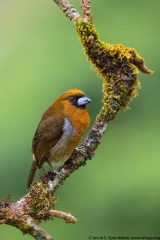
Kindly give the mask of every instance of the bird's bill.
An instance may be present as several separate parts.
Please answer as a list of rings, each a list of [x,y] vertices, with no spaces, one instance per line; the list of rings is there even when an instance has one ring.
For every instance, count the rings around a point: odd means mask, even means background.
[[[91,102],[91,98],[90,100],[89,98],[85,96],[80,98],[79,98],[77,103],[78,103],[79,106],[84,105],[85,105]]]

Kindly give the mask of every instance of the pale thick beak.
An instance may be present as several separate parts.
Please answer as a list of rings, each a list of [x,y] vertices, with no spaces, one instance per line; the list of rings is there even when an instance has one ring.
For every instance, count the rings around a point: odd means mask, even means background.
[[[91,102],[91,98],[90,100],[89,98],[85,96],[80,98],[79,98],[77,102],[79,106],[84,105],[85,105]]]

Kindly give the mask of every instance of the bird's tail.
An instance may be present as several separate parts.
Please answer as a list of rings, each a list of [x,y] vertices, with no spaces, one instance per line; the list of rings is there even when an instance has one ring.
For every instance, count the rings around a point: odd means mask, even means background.
[[[33,181],[37,170],[38,166],[35,160],[33,160],[31,168],[29,175],[27,184],[27,188],[29,188]]]

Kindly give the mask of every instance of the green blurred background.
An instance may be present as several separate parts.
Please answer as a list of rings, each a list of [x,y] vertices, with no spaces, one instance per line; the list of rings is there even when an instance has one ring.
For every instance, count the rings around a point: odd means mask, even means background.
[[[160,82],[159,78],[160,40],[160,0],[103,0],[91,1],[94,18],[94,24],[98,28],[101,40],[111,43],[120,43],[126,46],[135,48],[141,56],[145,58],[147,66],[155,72],[151,77],[140,73],[139,77],[142,87],[138,97],[130,105],[131,110],[120,113],[117,120],[110,124],[92,161],[88,161],[87,165],[74,173],[56,193],[59,199],[56,209],[72,213],[79,221],[74,225],[67,225],[61,219],[40,224],[56,239],[70,239],[85,240],[92,236],[160,236],[160,118]],[[96,72],[90,68],[90,64],[86,60],[73,25],[62,13],[53,1],[39,0],[30,1],[8,0],[0,0],[0,73],[1,77],[0,84],[0,150],[1,154],[0,159],[1,163],[0,172],[0,199],[6,199],[7,195],[11,193],[11,200],[15,201],[27,193],[26,183],[32,159],[31,152],[31,141],[40,118],[45,109],[63,92],[72,88],[82,89],[93,100],[88,108],[93,123],[101,105],[101,86],[102,80],[98,78]],[[32,238],[9,226],[0,225],[0,240],[19,239],[28,240]],[[71,1],[80,12],[80,0]]]

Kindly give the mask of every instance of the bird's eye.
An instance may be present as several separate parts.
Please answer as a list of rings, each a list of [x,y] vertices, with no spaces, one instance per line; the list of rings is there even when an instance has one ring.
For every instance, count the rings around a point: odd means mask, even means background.
[[[70,102],[74,102],[74,97],[70,97],[69,100]]]

